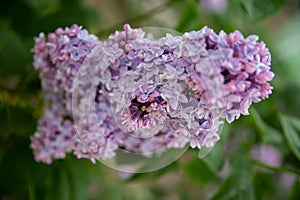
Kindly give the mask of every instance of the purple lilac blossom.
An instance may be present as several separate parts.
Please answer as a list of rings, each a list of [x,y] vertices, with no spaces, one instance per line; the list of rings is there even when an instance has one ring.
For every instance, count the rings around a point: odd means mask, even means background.
[[[72,117],[71,105],[72,95],[72,90],[74,79],[84,59],[97,44],[99,42],[96,36],[90,34],[80,26],[74,25],[65,29],[59,28],[53,33],[49,33],[47,39],[44,33],[41,33],[35,40],[35,45],[32,50],[34,54],[34,68],[38,70],[41,81],[45,104],[45,108],[44,113],[39,122],[36,132],[31,138],[31,148],[33,149],[36,160],[50,164],[53,159],[64,158],[67,152],[74,150],[76,138],[76,132],[74,128],[74,121]]]
[[[271,145],[266,145],[262,146],[262,145],[260,146],[256,146],[251,150],[251,154],[253,158],[258,160],[268,165],[276,167],[280,166],[282,162],[282,156],[278,150]]]
[[[238,31],[227,34],[222,31],[218,35],[211,29],[205,27],[197,32],[193,31],[189,33],[185,33],[183,37],[194,46],[193,42],[202,43],[207,52],[207,55],[203,55],[201,60],[198,55],[192,55],[196,61],[193,73],[189,80],[193,90],[198,94],[203,88],[203,82],[209,90],[209,94],[205,96],[201,95],[200,101],[213,98],[221,110],[225,111],[226,119],[229,123],[235,119],[239,118],[240,114],[247,115],[250,105],[254,102],[258,102],[262,99],[266,99],[271,94],[272,88],[268,82],[271,81],[274,75],[270,70],[271,55],[263,42],[257,42],[259,36],[251,35],[246,38]],[[220,84],[223,86],[217,88]]]
[[[216,13],[220,13],[226,10],[227,8],[227,0],[200,0],[200,7],[206,10],[207,11],[213,12]]]
[[[53,33],[49,33],[47,39],[44,33],[41,33],[38,38],[35,38],[35,45],[33,49],[34,56],[34,60],[33,64],[35,69],[39,70],[40,74],[40,78],[42,82],[42,86],[44,90],[48,89],[55,92],[69,92],[72,88],[73,80],[77,73],[81,65],[85,58],[95,46],[98,42],[97,37],[88,33],[88,31],[77,25],[73,25],[72,27],[63,29],[59,28]]]
[[[246,115],[251,104],[267,98],[272,89],[269,83],[274,75],[270,70],[270,53],[263,42],[258,42],[258,37],[253,35],[246,38],[238,31],[227,34],[222,31],[217,35],[212,29],[205,27],[198,31],[192,31],[179,36],[173,36],[169,34],[159,39],[151,37],[141,29],[132,29],[127,23],[122,31],[117,31],[109,36],[107,41],[101,42],[77,26],[63,30],[59,28],[55,34],[49,34],[49,42],[45,42],[45,37],[42,33],[36,40],[36,44],[34,48],[34,67],[39,70],[43,88],[45,92],[49,91],[58,95],[61,99],[60,103],[68,113],[67,118],[62,117],[74,124],[72,131],[76,128],[79,134],[73,137],[73,147],[61,152],[73,150],[75,155],[79,158],[87,158],[94,162],[98,159],[106,159],[114,157],[116,149],[120,149],[149,156],[156,152],[160,152],[170,148],[183,148],[187,143],[193,148],[212,147],[220,138],[218,132],[223,119],[231,122],[238,118],[241,114]],[[53,158],[59,158],[60,155],[48,156],[47,160],[40,155],[44,147],[35,141],[36,137],[41,138],[40,134],[36,133],[32,140],[33,147],[37,160],[47,162]],[[40,122],[38,131],[44,126],[43,130],[56,129]],[[72,101],[70,97],[73,91],[73,119],[70,114]],[[57,113],[46,110],[54,117]],[[75,82],[75,92],[72,87]]]
[[[63,99],[58,95],[53,93],[49,93],[44,97],[47,98],[47,104],[45,108],[44,114],[39,120],[37,129],[35,133],[31,138],[31,148],[33,149],[36,161],[44,162],[51,165],[53,159],[60,159],[65,157],[66,153],[74,149],[76,133],[73,125],[73,121],[70,114],[66,109],[62,103]]]
[[[135,32],[126,24],[123,32],[117,32],[109,37],[108,45],[115,44],[114,42],[118,40],[119,48],[123,50],[123,53],[114,65],[107,69],[112,73],[116,66],[123,69],[111,79],[117,80],[113,85],[115,86],[110,93],[112,97],[114,112],[117,119],[121,119],[121,125],[123,129],[125,125],[125,132],[133,132],[129,134],[137,134],[141,131],[143,133],[148,133],[145,128],[155,130],[154,127],[159,129],[149,135],[153,136],[146,140],[150,141],[171,135],[172,140],[165,144],[169,147],[176,146],[183,146],[190,140],[192,147],[213,146],[214,142],[219,139],[217,132],[218,127],[220,123],[217,114],[213,114],[214,110],[209,110],[205,113],[199,113],[197,99],[192,95],[186,96],[188,89],[185,81],[188,75],[184,69],[192,64],[180,54],[180,48],[184,43],[181,37],[175,37],[168,35],[158,40],[147,38],[145,33],[137,28]],[[161,124],[168,128],[166,132],[160,132]],[[153,108],[159,106],[159,114]],[[179,139],[183,142],[174,142]],[[122,41],[122,38],[130,38],[128,39]],[[209,118],[214,115],[217,118]],[[152,146],[162,146],[153,144]],[[153,69],[150,72],[149,68]],[[182,129],[182,132],[177,131]],[[139,139],[143,141],[146,139]],[[147,149],[151,152],[153,150]]]

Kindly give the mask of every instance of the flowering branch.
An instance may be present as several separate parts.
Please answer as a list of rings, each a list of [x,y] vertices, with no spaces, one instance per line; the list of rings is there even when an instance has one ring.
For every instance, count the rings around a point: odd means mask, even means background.
[[[63,29],[59,28],[53,33],[48,34],[47,38],[43,33],[35,40],[34,55],[34,67],[39,70],[45,97],[46,104],[44,116],[40,119],[37,131],[33,137],[31,146],[34,151],[36,160],[51,163],[53,158],[64,158],[67,152],[72,151],[79,158],[87,158],[94,162],[98,159],[108,159],[114,157],[118,149],[141,154],[148,157],[157,152],[162,152],[172,148],[184,148],[188,143],[191,148],[211,148],[220,138],[218,131],[224,119],[231,123],[242,115],[249,115],[248,110],[252,103],[268,98],[272,91],[270,83],[274,75],[270,70],[271,56],[264,43],[258,41],[258,36],[252,35],[245,38],[238,30],[228,34],[222,31],[218,34],[208,27],[185,33],[181,36],[175,36],[168,34],[161,38],[156,39],[141,29],[133,29],[126,23],[122,30],[110,35],[107,41],[103,42],[77,25]]]

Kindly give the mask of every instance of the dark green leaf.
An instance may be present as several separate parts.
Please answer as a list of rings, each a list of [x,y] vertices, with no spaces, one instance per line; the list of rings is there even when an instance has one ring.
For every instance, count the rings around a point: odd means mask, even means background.
[[[47,200],[55,199],[58,200],[68,200],[72,199],[73,196],[72,185],[71,181],[68,178],[66,166],[62,165],[61,166],[54,168],[54,171],[52,176],[51,189],[48,190],[48,193],[46,197]]]
[[[278,10],[284,5],[285,1],[286,0],[241,0],[241,3],[244,9],[252,21],[257,21],[262,19],[274,13]]]
[[[260,133],[261,133],[261,138],[263,142],[268,143],[275,144],[279,144],[283,141],[283,137],[281,133],[276,129],[272,127],[265,122],[263,120],[258,112],[253,108],[251,110],[251,115],[253,118],[255,123],[258,128]]]
[[[153,171],[154,172],[140,173],[136,173],[132,174],[132,176],[126,181],[130,181],[145,180],[147,179],[154,180],[152,179],[160,177],[165,174],[170,173],[178,169],[177,163],[175,162],[173,162],[173,163],[159,170]]]
[[[285,114],[281,114],[280,117],[281,124],[283,128],[284,135],[287,141],[288,145],[290,149],[297,158],[299,161],[300,159],[300,119],[284,115]]]
[[[279,175],[278,173],[271,173],[267,171],[263,170],[265,171],[255,171],[254,179],[254,183],[255,193],[257,200],[273,199],[277,199],[279,200],[283,199],[288,200],[288,196],[289,196],[288,192],[291,191],[292,187],[293,186],[289,187],[286,185],[292,185],[292,183],[288,183],[293,180],[293,175],[282,175],[284,174]],[[299,188],[299,185],[297,189],[299,193],[300,186]]]
[[[87,199],[87,191],[90,179],[97,176],[97,172],[92,169],[97,169],[100,171],[102,170],[98,166],[91,164],[91,162],[87,160],[78,160],[72,156],[68,156],[63,160],[56,160],[52,165],[53,173],[51,185],[50,190],[48,190],[47,199],[51,199],[74,200],[82,200]]]
[[[47,165],[34,162],[32,150],[29,147],[29,138],[23,139],[18,138],[14,137],[9,140],[6,140],[4,145],[2,147],[4,151],[0,165],[0,197],[14,195],[20,198],[15,199],[28,199],[28,188],[30,187],[34,196],[35,191],[44,191],[49,185],[52,169]]]
[[[60,27],[70,26],[73,24],[78,24],[84,26],[84,28],[86,28],[91,25],[99,23],[98,22],[99,18],[96,12],[92,9],[88,7],[84,4],[82,0],[61,0],[60,9],[50,15],[48,15],[40,20],[39,29],[43,31],[44,32],[53,32],[57,27],[62,26]]]
[[[28,108],[24,108],[17,106],[7,106],[7,107],[0,109],[0,114],[2,117],[0,127],[1,137],[5,137],[11,134],[28,137],[33,134],[36,127],[36,122],[33,116],[33,112],[32,110]]]
[[[231,172],[229,178],[224,182],[219,190],[212,199],[215,200],[233,199],[250,200],[254,199],[254,191],[252,182],[253,176],[252,168],[251,163],[250,161],[242,156],[236,158],[231,167]]]
[[[296,180],[292,189],[289,195],[288,200],[299,200],[300,198],[300,183],[299,179],[296,179]]]
[[[45,15],[53,13],[54,11],[58,9],[59,5],[59,0],[50,0],[52,1],[46,0],[38,0],[40,1],[32,0],[24,0],[33,11],[39,16],[45,16]]]
[[[216,175],[214,171],[202,160],[198,158],[197,158],[186,163],[183,167],[183,169],[186,175],[193,181],[200,184],[204,184],[209,182],[215,179]]]
[[[117,151],[116,155],[118,163],[120,166],[125,163],[130,165],[132,164],[138,168],[134,171],[137,172],[150,172],[161,169],[162,168],[172,163],[176,160],[177,160],[180,155],[182,155],[183,151],[182,149],[178,149],[175,148],[162,152],[159,156],[155,155],[151,156],[153,157],[146,158],[143,156],[130,153],[123,152],[122,150],[118,151]],[[126,167],[125,170],[123,171],[126,171]]]
[[[216,143],[214,147],[210,149],[208,148],[209,153],[208,151],[207,155],[205,155],[205,153],[201,152],[201,149],[199,152],[199,157],[210,169],[214,174],[217,174],[221,169],[224,163],[225,157],[224,151],[224,147],[229,137],[230,133],[230,127],[226,123],[222,126],[221,126],[219,131],[222,139]],[[205,157],[202,157],[204,153]]]
[[[104,195],[106,199],[117,200],[121,200],[123,199],[121,190],[122,188],[118,185],[110,185],[105,191],[103,195],[103,197]]]
[[[190,2],[186,4],[185,8],[184,8],[178,23],[176,30],[180,32],[183,32],[189,29],[191,24],[196,20],[197,20],[198,12],[197,7],[198,2],[194,1],[187,1]]]
[[[1,59],[0,66],[0,78],[5,77],[17,74],[20,75],[24,73],[26,68],[24,67],[24,63],[26,63],[27,55],[29,54],[29,50],[26,49],[18,35],[13,31],[8,29],[0,29],[0,61]]]
[[[126,164],[135,166],[139,166],[136,172],[143,172],[141,173],[132,174],[134,175],[128,180],[130,181],[139,179],[144,178],[154,178],[162,175],[168,172],[173,171],[177,169],[177,163],[175,162],[179,155],[181,155],[182,151],[181,149],[170,149],[170,150],[163,152],[159,157],[155,156],[154,156],[150,158],[145,158],[144,156],[135,154],[129,154],[125,153],[122,151],[117,151],[117,156],[118,164]],[[143,173],[145,172],[150,172],[148,173]]]
[[[222,143],[221,142],[217,142],[217,143],[210,153],[204,158],[203,159],[203,160],[210,169],[216,174],[217,174],[222,167],[224,162],[225,157],[224,152],[224,147]]]

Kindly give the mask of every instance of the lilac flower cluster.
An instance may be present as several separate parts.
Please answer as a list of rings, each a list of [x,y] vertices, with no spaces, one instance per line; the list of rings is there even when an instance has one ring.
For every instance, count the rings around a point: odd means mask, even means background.
[[[270,53],[263,42],[258,42],[258,37],[253,35],[246,38],[238,31],[227,34],[222,31],[218,34],[206,27],[200,30],[186,33],[181,36],[175,36],[168,34],[161,38],[157,39],[140,29],[133,29],[126,24],[123,31],[119,31],[109,36],[108,40],[104,42],[99,41],[93,36],[76,26],[64,30],[58,29],[55,34],[49,34],[48,38],[49,42],[45,42],[43,33],[37,40],[34,49],[34,67],[39,70],[43,88],[46,93],[58,95],[59,99],[51,102],[39,124],[37,132],[32,139],[32,147],[35,153],[36,160],[50,163],[52,158],[63,158],[66,152],[72,150],[78,158],[87,158],[91,160],[113,158],[117,149],[150,156],[154,153],[163,151],[169,148],[182,148],[188,144],[193,148],[212,147],[219,138],[218,130],[224,118],[230,123],[236,119],[242,114],[247,115],[251,104],[267,98],[272,89],[269,83],[274,75],[270,70]],[[58,132],[67,137],[70,141],[62,140]],[[61,105],[62,109],[56,109],[57,105]],[[77,128],[78,135],[73,134]]]
[[[31,139],[31,148],[33,149],[36,161],[44,162],[50,164],[52,161],[52,159],[57,159],[66,157],[66,153],[74,149],[76,132],[75,131],[73,121],[70,116],[66,111],[62,103],[63,99],[58,99],[45,106],[44,114],[40,120],[35,134]],[[52,94],[50,95],[55,98],[59,97],[58,95]],[[49,101],[46,102],[49,103]]]
[[[88,33],[87,31],[76,25],[64,29],[59,28],[53,33],[49,33],[47,39],[44,33],[40,33],[39,37],[35,38],[35,45],[32,50],[34,54],[34,66],[39,72],[44,96],[45,106],[44,114],[39,121],[36,132],[31,139],[31,148],[33,149],[36,160],[50,164],[53,159],[64,158],[67,152],[75,149],[76,134],[71,108],[72,90],[74,79],[79,69],[85,58],[98,43],[97,37]]]

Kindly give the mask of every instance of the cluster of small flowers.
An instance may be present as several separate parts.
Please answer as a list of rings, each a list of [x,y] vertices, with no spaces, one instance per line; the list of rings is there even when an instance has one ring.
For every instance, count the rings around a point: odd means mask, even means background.
[[[37,129],[35,133],[31,138],[31,148],[33,149],[36,160],[50,164],[53,159],[64,158],[67,152],[75,149],[76,133],[74,126],[74,122],[71,109],[72,90],[74,79],[79,69],[85,58],[98,43],[98,40],[96,36],[90,34],[80,26],[74,25],[72,27],[63,29],[59,28],[53,33],[49,33],[47,39],[44,33],[40,33],[39,37],[35,38],[35,45],[32,50],[34,54],[34,61],[33,66],[39,71],[44,97],[45,105],[44,114],[39,121]]]
[[[112,158],[115,154],[115,150],[119,148],[130,152],[141,153],[146,156],[168,148],[182,148],[187,144],[194,148],[212,147],[219,138],[218,130],[224,118],[230,123],[242,114],[246,115],[252,102],[257,102],[268,97],[272,89],[268,81],[272,80],[274,75],[270,70],[270,53],[263,42],[257,42],[258,37],[253,35],[246,38],[238,31],[227,34],[222,31],[218,34],[206,27],[198,31],[194,31],[178,36],[173,36],[169,34],[161,38],[157,39],[140,29],[133,29],[126,23],[124,30],[111,35],[105,43],[100,41],[80,29],[66,29],[48,37],[51,44],[55,43],[57,48],[51,49],[49,44],[44,42],[43,34],[36,40],[34,65],[40,71],[43,88],[46,92],[60,93],[62,107],[67,111],[72,111],[73,119],[69,114],[62,119],[74,124],[72,134],[76,128],[80,134],[73,138],[73,144],[66,145],[65,149],[58,149],[64,153],[51,154],[52,158],[60,158],[67,151],[73,149],[78,158],[84,157],[92,160]],[[48,130],[49,125],[42,118],[37,132],[32,140],[32,146],[37,160],[49,163],[49,158],[42,157],[49,151],[48,142],[38,142],[44,139],[42,132]],[[76,39],[76,52],[66,44]],[[56,130],[50,127],[51,136],[55,136]],[[66,126],[64,121],[60,120],[61,129]],[[45,113],[45,118],[54,117],[58,113],[51,112],[55,114],[48,117]],[[69,96],[73,94],[73,109],[71,110],[72,100]],[[58,103],[53,101],[52,106]]]
[[[39,121],[37,129],[34,135],[31,139],[31,148],[33,149],[36,161],[44,162],[50,164],[52,161],[52,159],[57,159],[66,157],[66,153],[74,149],[76,132],[75,131],[73,121],[70,117],[70,114],[66,112],[66,110],[62,102],[65,101],[56,94],[50,94],[54,101],[47,100],[46,103],[47,104],[44,111],[44,114]],[[59,98],[57,99],[53,99],[54,98]]]

